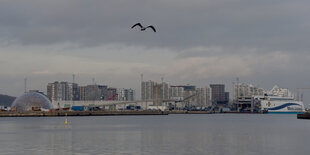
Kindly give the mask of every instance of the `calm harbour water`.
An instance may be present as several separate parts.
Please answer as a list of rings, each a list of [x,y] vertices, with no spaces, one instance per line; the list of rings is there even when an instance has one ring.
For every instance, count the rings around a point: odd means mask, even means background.
[[[310,120],[298,120],[295,115],[250,114],[215,114],[209,115],[178,115],[156,116],[112,116],[90,117],[68,117],[69,125],[65,127],[65,117],[4,118],[0,118],[0,154],[93,154],[151,154],[155,155],[164,154],[174,155],[179,154],[190,154],[227,155],[264,155],[268,154],[277,155],[293,155],[291,154],[305,155],[310,153]]]

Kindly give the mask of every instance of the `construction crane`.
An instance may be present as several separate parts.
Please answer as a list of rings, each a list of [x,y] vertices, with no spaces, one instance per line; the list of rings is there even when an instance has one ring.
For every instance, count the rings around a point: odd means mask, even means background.
[[[196,92],[195,94],[193,94],[184,98],[185,99],[179,100],[175,100],[175,109],[176,107],[176,103],[181,102],[182,102],[186,101],[195,96],[196,96]]]
[[[118,94],[114,94],[113,96],[107,99],[107,101],[109,101],[115,98],[116,97],[118,97]]]
[[[192,94],[194,95],[191,95],[187,97],[182,100],[176,100],[175,103],[179,102],[183,102],[195,96],[196,96],[196,94]]]
[[[303,96],[304,95],[300,94],[301,89],[302,90],[310,90],[310,88],[296,88],[297,95],[296,96],[296,100],[298,101],[302,101],[303,99],[302,95]]]

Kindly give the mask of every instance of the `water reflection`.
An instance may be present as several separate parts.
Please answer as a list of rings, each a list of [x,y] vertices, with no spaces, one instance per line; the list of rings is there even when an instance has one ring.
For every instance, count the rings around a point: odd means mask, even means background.
[[[120,117],[116,116],[108,117],[69,117],[69,123],[66,127],[64,124],[64,118],[60,117],[48,118],[0,118],[0,146],[1,154],[155,154],[233,154],[298,154],[306,154],[310,151],[308,146],[310,141],[307,137],[310,126],[306,121],[297,120],[296,116],[288,115],[170,115],[166,116],[140,116]]]

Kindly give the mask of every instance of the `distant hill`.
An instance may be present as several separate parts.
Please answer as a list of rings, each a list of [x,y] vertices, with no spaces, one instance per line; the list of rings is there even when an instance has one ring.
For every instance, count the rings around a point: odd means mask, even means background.
[[[17,97],[7,96],[9,95],[4,95],[0,94],[0,106],[11,106],[11,105],[15,99]]]

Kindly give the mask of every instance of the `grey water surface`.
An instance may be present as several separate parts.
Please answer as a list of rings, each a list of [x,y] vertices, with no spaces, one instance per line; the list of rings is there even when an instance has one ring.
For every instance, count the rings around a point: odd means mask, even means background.
[[[186,154],[197,155],[201,154],[214,155],[264,155],[268,154],[273,155],[306,155],[310,154],[310,120],[298,120],[295,115],[291,114],[287,115],[257,114],[217,114],[183,115],[146,116],[110,116],[76,117],[68,117],[68,125],[65,126],[65,117],[22,117],[0,118],[0,154],[9,154],[13,155],[20,154],[42,154],[46,155],[53,154],[80,154],[131,155],[147,154],[156,155],[165,154],[169,155]]]

